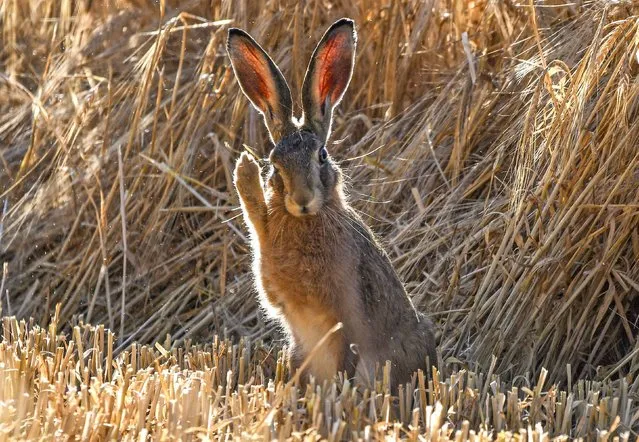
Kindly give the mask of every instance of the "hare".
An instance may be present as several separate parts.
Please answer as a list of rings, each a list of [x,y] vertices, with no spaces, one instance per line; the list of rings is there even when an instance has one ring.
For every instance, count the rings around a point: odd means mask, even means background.
[[[362,382],[372,379],[377,365],[391,360],[391,385],[409,381],[412,372],[426,367],[427,357],[433,365],[437,363],[433,325],[427,317],[416,311],[387,255],[373,233],[349,204],[344,189],[344,174],[327,151],[334,108],[339,104],[349,84],[353,71],[357,37],[352,20],[344,18],[337,21],[327,30],[313,53],[303,82],[302,95],[303,116],[300,121],[293,117],[291,93],[284,77],[273,61],[248,33],[234,28],[229,30],[227,48],[235,75],[244,94],[262,115],[274,146],[268,158],[268,171],[263,181],[261,165],[248,154],[242,153],[236,164],[234,179],[245,221],[251,233],[255,279],[262,307],[288,331],[292,370],[299,368],[316,344],[339,322],[344,326],[325,340],[323,348],[310,356],[304,376],[312,375],[320,380],[332,378],[337,372],[344,372]]]

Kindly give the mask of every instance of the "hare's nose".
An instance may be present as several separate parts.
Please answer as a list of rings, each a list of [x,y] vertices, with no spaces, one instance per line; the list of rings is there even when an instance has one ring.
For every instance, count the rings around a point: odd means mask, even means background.
[[[293,214],[297,216],[303,215],[307,215],[315,213],[317,209],[317,202],[315,197],[311,192],[307,193],[301,193],[290,195],[287,199],[287,209]]]
[[[291,198],[296,205],[301,208],[305,207],[310,205],[310,204],[314,198],[314,192],[310,189],[296,189],[296,191],[292,192]]]
[[[312,199],[312,196],[304,195],[303,196],[299,196],[294,198],[294,200],[295,204],[299,206],[301,211],[303,212],[307,211],[307,207]]]
[[[298,205],[298,211],[300,215],[308,215],[316,213],[311,209],[312,205],[312,202],[309,202],[309,204],[303,205]]]
[[[294,201],[297,206],[300,213],[301,214],[306,215],[310,213],[310,202],[312,201],[308,200],[305,199],[301,201]]]

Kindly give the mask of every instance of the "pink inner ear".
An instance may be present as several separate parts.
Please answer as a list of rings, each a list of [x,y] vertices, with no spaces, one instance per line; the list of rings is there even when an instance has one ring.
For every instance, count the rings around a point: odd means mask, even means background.
[[[237,69],[240,76],[246,80],[240,82],[244,90],[249,97],[262,111],[266,110],[267,104],[271,99],[273,85],[269,84],[269,69],[268,62],[263,56],[258,49],[241,40],[236,48],[241,55],[237,60]]]
[[[350,46],[349,35],[344,33],[339,33],[329,40],[326,43],[318,52],[316,57],[318,77],[319,103],[324,103],[330,94],[330,105],[334,105],[343,93],[347,84],[350,73],[352,56]]]

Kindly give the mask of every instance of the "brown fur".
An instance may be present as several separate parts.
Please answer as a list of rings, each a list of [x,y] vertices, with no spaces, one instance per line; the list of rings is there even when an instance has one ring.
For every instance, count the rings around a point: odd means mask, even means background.
[[[310,361],[308,372],[321,379],[331,378],[338,370],[365,381],[372,376],[376,365],[391,360],[393,384],[408,381],[412,372],[425,366],[427,357],[436,365],[435,341],[430,321],[415,310],[387,256],[371,231],[349,205],[342,189],[343,181],[341,169],[328,157],[323,161],[320,155],[330,131],[330,114],[341,98],[333,91],[345,90],[352,70],[347,72],[343,65],[327,74],[321,70],[332,68],[312,59],[306,78],[327,78],[329,83],[320,86],[330,90],[324,94],[333,98],[328,107],[309,96],[303,97],[305,113],[318,116],[279,138],[269,157],[271,165],[266,185],[262,179],[262,171],[257,162],[244,152],[238,160],[235,172],[235,184],[240,196],[244,217],[252,233],[256,283],[262,304],[269,313],[282,324],[289,334],[294,368],[298,367],[319,341],[338,321],[344,325]],[[355,35],[351,23],[341,20],[328,30],[317,48],[331,44],[331,38],[338,38],[344,52],[334,56],[343,60],[354,57]],[[280,84],[284,78],[264,82],[268,84]],[[283,96],[287,91],[279,90],[271,93]],[[350,348],[355,343],[356,353]]]

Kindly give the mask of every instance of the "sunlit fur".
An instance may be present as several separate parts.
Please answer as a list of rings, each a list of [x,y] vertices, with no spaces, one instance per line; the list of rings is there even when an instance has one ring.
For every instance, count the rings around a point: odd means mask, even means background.
[[[330,158],[322,165],[317,154],[322,145],[315,135],[305,131],[299,131],[284,138],[273,150],[269,158],[276,169],[271,169],[265,187],[264,201],[267,209],[264,226],[253,227],[254,270],[261,300],[267,311],[282,324],[289,334],[294,367],[299,366],[318,341],[339,321],[345,326],[328,343],[310,363],[308,372],[320,378],[328,378],[340,370],[364,380],[370,377],[376,364],[391,359],[394,383],[407,381],[412,371],[425,367],[426,356],[436,364],[435,344],[431,324],[426,317],[416,312],[388,258],[370,230],[349,205],[344,195],[342,171]],[[290,213],[286,206],[286,197],[301,187],[317,196],[319,203],[315,215],[299,216]],[[253,180],[259,180],[260,170],[256,162],[246,156],[244,162],[254,171]],[[247,221],[251,224],[251,217],[243,204]],[[351,350],[351,344],[356,344],[357,354]]]
[[[430,321],[415,310],[386,254],[366,225],[349,205],[344,193],[342,172],[329,156],[324,162],[319,154],[330,135],[333,110],[339,103],[350,81],[355,60],[356,34],[352,19],[339,19],[325,32],[311,58],[302,89],[303,119],[300,123],[291,117],[290,91],[282,75],[266,52],[243,30],[229,30],[228,52],[240,84],[245,84],[243,90],[264,116],[264,120],[275,146],[269,156],[269,177],[263,183],[261,166],[245,152],[237,160],[234,182],[239,194],[244,217],[251,231],[255,277],[262,305],[269,314],[280,322],[289,335],[293,370],[299,367],[305,359],[309,361],[307,373],[326,380],[341,370],[364,381],[372,378],[376,365],[391,360],[392,385],[409,380],[412,371],[426,368],[426,359],[436,365],[435,342]],[[341,322],[344,326],[316,352],[312,351],[336,324]],[[254,88],[255,80],[265,88]]]

